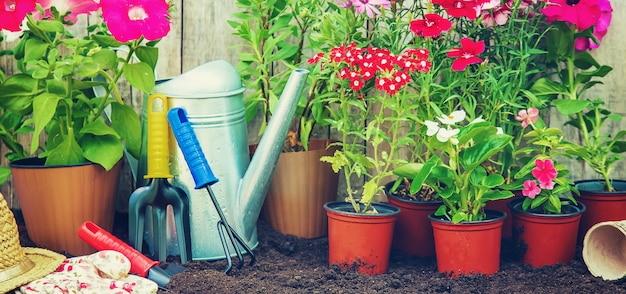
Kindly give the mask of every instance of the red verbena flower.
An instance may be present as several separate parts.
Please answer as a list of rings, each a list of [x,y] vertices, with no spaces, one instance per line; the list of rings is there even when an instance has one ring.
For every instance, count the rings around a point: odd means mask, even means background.
[[[0,5],[0,30],[5,29],[12,32],[17,32],[21,31],[20,25],[28,13],[36,10],[36,0],[3,0],[2,5]]]
[[[553,181],[557,176],[557,172],[551,159],[544,159],[546,160],[536,159],[535,162],[535,168],[532,169],[532,174],[539,182],[541,188],[547,189],[551,189],[555,186]]]
[[[104,20],[107,25],[109,30],[115,39],[123,43],[143,37],[148,40],[157,40],[167,35],[170,29],[169,12],[169,3],[165,0],[101,0],[100,3]]]
[[[485,45],[484,41],[475,42],[468,38],[462,38],[460,42],[462,47],[453,48],[447,53],[448,57],[456,58],[452,64],[452,70],[457,71],[463,71],[468,65],[483,62],[478,56],[485,51]]]
[[[452,27],[452,23],[449,19],[444,18],[437,14],[426,14],[423,19],[418,19],[411,21],[410,26],[410,30],[414,33],[419,36],[426,37],[435,37],[439,36],[442,32],[447,31]]]
[[[451,17],[458,18],[465,17],[471,20],[476,19],[478,15],[477,8],[485,2],[484,0],[478,0],[481,2],[479,3],[475,0],[432,0],[432,4],[439,4]]]
[[[523,184],[522,195],[530,198],[533,199],[541,192],[541,188],[539,188],[534,180],[526,180]]]
[[[545,8],[540,11],[547,17],[547,22],[558,21],[563,21],[576,27],[580,31],[582,31],[597,23],[601,14],[601,10],[597,0],[548,0]]]

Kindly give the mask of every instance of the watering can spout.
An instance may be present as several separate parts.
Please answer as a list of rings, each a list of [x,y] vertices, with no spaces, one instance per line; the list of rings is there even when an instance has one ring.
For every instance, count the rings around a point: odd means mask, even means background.
[[[240,220],[243,227],[244,239],[248,239],[255,231],[257,221],[277,162],[285,139],[294,115],[309,71],[304,69],[297,69],[292,72],[284,89],[274,112],[253,156],[242,180],[238,195],[241,216]]]

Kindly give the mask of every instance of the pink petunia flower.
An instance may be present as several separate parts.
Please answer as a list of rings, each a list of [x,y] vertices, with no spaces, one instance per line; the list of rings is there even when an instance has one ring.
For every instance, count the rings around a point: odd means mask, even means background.
[[[598,4],[599,0],[548,0],[547,5],[541,12],[546,16],[548,22],[557,21],[563,21],[573,25],[580,31],[582,31],[597,23],[601,14],[600,6]]]
[[[524,129],[525,128],[529,125],[536,122],[538,119],[539,112],[538,109],[534,108],[530,108],[527,110],[522,109],[518,112],[518,116],[516,116],[514,120],[521,121],[521,125]]]
[[[532,199],[533,199],[541,192],[541,188],[537,186],[536,182],[532,180],[526,180],[523,185],[522,194],[524,196],[526,196]]]
[[[380,10],[375,6],[381,6],[385,8],[388,8],[390,4],[390,0],[352,0],[352,4],[355,8],[355,11],[361,14],[365,12],[369,18],[373,18],[374,14],[379,15],[381,14]]]
[[[541,187],[547,189],[552,189],[554,186],[553,180],[557,178],[557,172],[551,159],[544,159],[546,160],[536,159],[535,162],[535,168],[532,169],[532,174],[539,182]]]
[[[148,40],[157,40],[167,35],[170,29],[169,12],[169,3],[165,0],[152,1],[148,0],[101,0],[100,5],[102,9],[103,18],[107,25],[109,30],[115,39],[124,43],[129,41],[136,40],[143,36]]]
[[[4,0],[0,6],[0,30],[5,29],[12,32],[17,32],[21,31],[20,25],[28,13],[30,13],[36,10],[36,0]]]
[[[414,33],[419,36],[426,37],[435,37],[439,36],[442,32],[447,31],[451,28],[452,24],[450,20],[444,18],[437,14],[426,14],[423,19],[418,19],[411,21],[410,26],[410,30]]]
[[[51,17],[52,15],[49,9],[54,6],[58,11],[62,15],[68,12],[71,12],[65,19],[75,23],[77,20],[77,16],[81,14],[89,14],[98,10],[99,8],[98,4],[92,0],[36,0],[41,5],[45,12],[44,17]],[[33,12],[33,17],[36,19],[40,19],[42,18],[41,14],[37,11]]]
[[[611,22],[613,9],[612,8],[609,0],[599,0],[598,2],[601,12],[600,17],[595,25],[593,32],[596,39],[600,42],[607,33]],[[575,40],[575,48],[578,50],[583,50],[599,48],[600,44],[595,42],[589,38],[580,37]]]
[[[448,57],[456,58],[452,64],[452,70],[457,71],[463,71],[468,65],[483,62],[478,56],[485,51],[485,45],[484,41],[475,42],[468,38],[462,38],[460,42],[462,47],[452,48],[447,54]]]

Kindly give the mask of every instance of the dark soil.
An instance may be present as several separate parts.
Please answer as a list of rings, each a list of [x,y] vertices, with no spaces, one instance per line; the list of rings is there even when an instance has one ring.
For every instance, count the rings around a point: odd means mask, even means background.
[[[245,256],[246,264],[240,269],[234,268],[230,275],[225,275],[226,261],[194,261],[186,264],[187,269],[182,273],[175,275],[169,284],[167,291],[162,290],[158,293],[626,293],[626,279],[615,281],[605,281],[590,274],[581,256],[581,249],[579,246],[575,259],[568,265],[548,266],[534,269],[512,259],[509,244],[504,244],[503,248],[500,271],[488,277],[473,275],[452,279],[437,271],[436,258],[424,259],[412,257],[397,251],[392,251],[388,270],[386,274],[374,276],[362,275],[353,270],[341,270],[336,266],[328,266],[328,243],[326,238],[310,239],[303,239],[277,233],[262,220],[258,221],[259,246],[254,250],[258,261],[253,265],[248,265],[249,256]],[[126,240],[124,215],[118,215],[114,232],[121,240]],[[24,246],[34,246],[28,239],[19,213],[16,213]],[[237,264],[238,260],[234,258],[233,263]]]

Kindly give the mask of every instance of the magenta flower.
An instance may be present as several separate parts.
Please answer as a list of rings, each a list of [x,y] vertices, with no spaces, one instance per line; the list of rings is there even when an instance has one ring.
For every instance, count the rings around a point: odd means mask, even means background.
[[[557,21],[563,21],[573,25],[580,31],[582,31],[597,23],[601,14],[600,6],[598,4],[599,0],[548,0],[547,5],[541,12],[546,16],[548,22]]]
[[[523,185],[522,194],[524,196],[526,196],[532,199],[533,199],[541,192],[541,188],[538,187],[535,181],[531,180],[526,180]]]
[[[20,25],[28,13],[33,12],[36,8],[36,0],[4,0],[0,6],[0,30],[5,29],[12,32],[17,32],[21,31]]]
[[[390,0],[352,0],[352,4],[355,8],[355,11],[361,14],[365,12],[369,18],[373,18],[374,14],[379,15],[381,14],[380,10],[376,6],[380,6],[388,8],[390,4]]]
[[[101,0],[100,5],[102,9],[103,18],[109,30],[115,39],[124,43],[129,41],[136,40],[143,36],[148,40],[157,40],[167,35],[170,29],[169,12],[168,13],[169,6],[168,2],[164,0]]]
[[[525,128],[529,125],[536,122],[538,120],[538,116],[539,114],[538,109],[534,108],[530,108],[527,110],[522,109],[518,112],[518,116],[516,116],[514,120],[521,121],[521,125],[524,129]]]
[[[49,9],[54,6],[59,12],[62,15],[68,12],[70,12],[66,19],[74,23],[77,21],[77,16],[81,14],[88,14],[97,11],[99,8],[98,4],[92,0],[39,0],[37,1],[45,11],[45,17],[53,17]],[[38,11],[33,12],[33,17],[36,19],[41,19],[42,17]]]
[[[456,58],[452,64],[452,70],[457,71],[463,71],[468,65],[483,62],[478,56],[485,51],[485,45],[484,41],[475,42],[468,38],[462,38],[460,42],[462,47],[453,48],[447,53],[448,57]]]
[[[414,33],[419,36],[426,37],[434,37],[439,36],[442,32],[447,31],[451,28],[452,24],[450,20],[444,18],[437,14],[426,14],[423,19],[418,19],[411,21],[410,26],[410,30]]]
[[[600,17],[595,25],[593,32],[596,39],[600,42],[606,34],[611,22],[613,9],[612,8],[609,0],[599,0],[598,2],[601,12]],[[599,43],[595,43],[592,39],[580,37],[575,40],[575,49],[580,50],[594,49],[599,47],[601,45]]]
[[[547,189],[551,189],[555,186],[553,181],[557,176],[557,172],[551,159],[542,160],[538,158],[535,162],[535,168],[532,169],[532,174],[539,182],[541,188]]]

